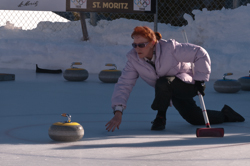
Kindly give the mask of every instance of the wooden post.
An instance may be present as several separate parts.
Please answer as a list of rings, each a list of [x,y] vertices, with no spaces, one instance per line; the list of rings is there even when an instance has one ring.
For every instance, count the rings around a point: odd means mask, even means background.
[[[82,30],[83,36],[82,40],[85,41],[89,40],[87,29],[85,17],[85,13],[83,12],[78,12],[80,13],[80,17]]]

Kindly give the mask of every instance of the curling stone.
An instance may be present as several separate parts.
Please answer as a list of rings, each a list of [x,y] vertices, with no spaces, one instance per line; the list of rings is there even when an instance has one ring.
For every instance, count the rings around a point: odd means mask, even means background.
[[[240,81],[241,86],[241,90],[246,91],[250,91],[250,70],[249,72],[249,76],[245,76],[238,79],[239,83]]]
[[[73,67],[73,65],[82,65],[82,63],[80,62],[73,62],[71,66],[71,68],[65,70],[63,74],[63,76],[66,80],[71,81],[83,81],[87,79],[89,75],[87,70],[86,69]]]
[[[236,93],[241,89],[241,85],[237,80],[231,79],[226,79],[226,76],[233,75],[233,73],[225,73],[223,77],[223,79],[218,80],[214,83],[214,87],[215,91],[219,92],[220,93]]]
[[[107,83],[117,83],[118,80],[121,75],[121,71],[119,70],[117,70],[117,68],[115,64],[107,64],[104,66],[113,66],[116,68],[106,70],[102,70],[99,74],[99,78],[102,82]]]
[[[61,116],[68,117],[68,121],[62,122],[57,122],[50,126],[48,133],[50,138],[55,141],[68,142],[72,141],[76,141],[81,140],[84,134],[84,130],[82,126],[79,123],[75,122],[71,122],[71,115],[65,113]]]
[[[0,81],[10,81],[15,80],[15,74],[14,74],[0,73]]]

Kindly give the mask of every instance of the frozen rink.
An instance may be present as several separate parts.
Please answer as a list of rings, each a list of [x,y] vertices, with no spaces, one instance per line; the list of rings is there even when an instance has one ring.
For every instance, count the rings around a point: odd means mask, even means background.
[[[206,49],[211,57],[212,65],[211,81],[207,83],[205,99],[206,108],[220,110],[226,103],[245,117],[246,121],[242,123],[226,123],[219,125],[212,125],[212,127],[224,127],[226,136],[222,138],[196,138],[196,128],[205,126],[192,126],[182,119],[174,108],[170,108],[167,113],[167,120],[166,131],[150,131],[151,123],[154,119],[156,114],[150,107],[154,97],[154,89],[139,79],[131,94],[127,108],[124,112],[123,119],[120,129],[113,132],[107,132],[105,125],[113,116],[111,108],[111,100],[114,84],[106,84],[99,81],[98,74],[104,68],[106,63],[115,63],[120,71],[124,67],[127,60],[125,55],[131,48],[132,40],[130,36],[135,26],[145,25],[154,28],[153,23],[129,19],[117,19],[112,21],[102,20],[94,27],[86,20],[90,40],[86,42],[81,41],[82,31],[80,22],[55,22],[49,19],[41,19],[41,14],[53,18],[53,13],[27,12],[24,18],[20,13],[17,21],[14,14],[1,11],[0,30],[0,73],[10,73],[16,76],[16,81],[0,81],[0,109],[1,113],[0,128],[0,166],[55,166],[59,165],[104,166],[203,166],[250,166],[250,112],[250,91],[243,91],[233,94],[223,94],[215,92],[212,85],[216,79],[221,79],[224,73],[231,72],[235,74],[228,79],[237,79],[248,74],[250,61],[249,55],[250,35],[250,4],[233,10],[221,9],[223,10],[209,11],[203,8],[203,11],[195,10],[195,22],[189,15],[185,14],[188,24],[184,27],[177,27],[158,23],[158,30],[162,35],[164,39],[175,39],[180,42],[184,42],[183,29],[186,33],[189,43],[200,45]],[[86,132],[81,141],[64,143],[52,141],[48,135],[48,129],[54,123],[68,120],[61,113],[71,114],[72,121],[80,123]],[[35,74],[35,64],[38,63],[40,68],[56,68],[67,69],[73,61],[83,63],[83,67],[92,73],[85,82],[67,82],[61,74]],[[32,25],[31,21],[37,23],[36,27],[26,31],[28,25]],[[37,17],[29,21],[23,21],[30,17],[29,13]],[[195,100],[199,103],[198,96]]]
[[[206,94],[204,98],[207,109],[215,109],[220,110],[226,103],[245,117],[246,121],[242,123],[226,123],[219,125],[212,125],[212,127],[223,127],[226,135],[222,138],[196,138],[195,132],[197,127],[204,127],[206,126],[192,126],[182,119],[178,113],[174,108],[170,108],[167,113],[167,121],[166,130],[162,131],[150,131],[151,121],[154,120],[156,112],[152,111],[150,107],[154,94],[154,89],[139,79],[131,94],[127,108],[124,112],[123,119],[120,129],[113,132],[107,132],[104,125],[113,117],[110,100],[113,90],[114,84],[106,84],[99,81],[98,74],[90,74],[89,78],[83,82],[69,82],[65,80],[61,74],[36,74],[34,70],[29,70],[1,69],[0,73],[8,73],[15,74],[17,80],[13,81],[1,81],[1,91],[0,152],[0,156],[1,166],[44,166],[67,165],[106,166],[126,166],[131,165],[135,166],[148,165],[161,166],[159,165],[190,166],[225,166],[232,166],[239,165],[246,166],[250,164],[250,129],[249,125],[250,91],[243,91],[233,94],[223,94],[215,92],[213,88],[214,79],[207,83]],[[72,121],[80,123],[83,127],[85,131],[85,135],[80,141],[63,143],[51,140],[48,135],[48,129],[53,123],[68,120],[60,115],[65,112],[72,115]]]

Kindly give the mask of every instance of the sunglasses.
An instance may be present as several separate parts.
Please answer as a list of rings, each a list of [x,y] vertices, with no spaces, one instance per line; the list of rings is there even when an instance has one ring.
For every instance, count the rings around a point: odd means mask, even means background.
[[[137,48],[138,45],[139,48],[143,48],[147,46],[146,45],[150,42],[145,42],[147,43],[143,43],[135,44],[137,43],[132,43],[132,47],[135,48]]]

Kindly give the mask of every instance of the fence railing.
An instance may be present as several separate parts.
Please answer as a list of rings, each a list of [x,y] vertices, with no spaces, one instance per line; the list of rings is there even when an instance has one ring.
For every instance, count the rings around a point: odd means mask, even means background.
[[[222,8],[229,9],[233,9],[238,7],[242,5],[247,5],[250,1],[250,0],[158,0],[157,11],[157,15],[153,14],[149,14],[117,13],[85,13],[85,17],[90,19],[91,25],[95,26],[99,20],[113,20],[121,18],[133,19],[141,21],[154,22],[157,20],[157,23],[161,23],[170,24],[173,26],[184,26],[188,24],[187,20],[183,17],[185,13],[189,15],[195,20],[195,15],[193,14],[193,10],[202,10],[205,8],[210,11],[215,10],[221,10]],[[80,19],[80,14],[77,12],[50,12],[28,11],[1,10],[0,11],[0,26],[5,26],[7,21],[13,24],[17,27],[21,27],[25,30],[30,30],[36,28],[37,24],[42,21],[57,22],[63,22],[76,21]],[[52,29],[61,29],[63,24],[54,24]],[[142,2],[148,0],[141,0]],[[48,26],[52,26],[49,23]]]

